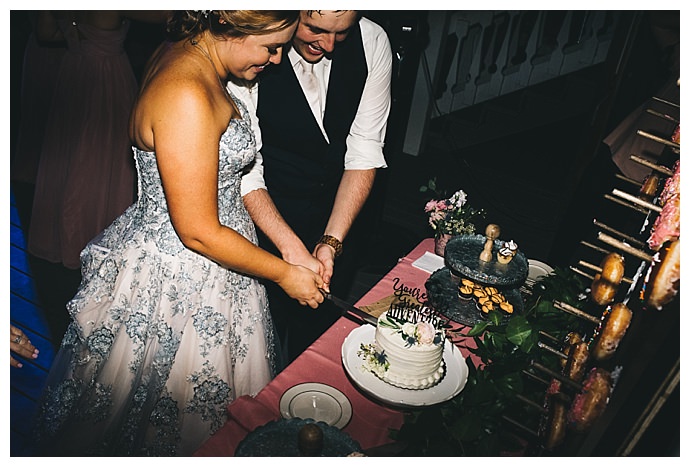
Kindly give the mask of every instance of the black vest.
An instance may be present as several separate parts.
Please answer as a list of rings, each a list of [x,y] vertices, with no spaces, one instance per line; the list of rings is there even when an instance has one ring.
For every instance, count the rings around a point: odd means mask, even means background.
[[[278,209],[287,222],[310,248],[322,233],[330,213],[343,170],[346,139],[358,108],[367,76],[367,66],[358,23],[350,32],[345,40],[337,44],[333,54],[324,115],[324,128],[329,137],[330,145],[324,138],[300,86],[285,49],[280,65],[268,67],[260,76],[259,94],[257,112],[261,129],[264,177],[268,190]]]

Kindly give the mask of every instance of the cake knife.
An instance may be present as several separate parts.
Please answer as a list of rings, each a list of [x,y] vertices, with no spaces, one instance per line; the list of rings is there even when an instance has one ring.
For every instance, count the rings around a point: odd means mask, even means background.
[[[366,323],[375,326],[377,325],[377,318],[371,315],[351,304],[339,298],[334,296],[330,293],[322,289],[319,289],[325,298],[329,300],[338,307],[343,310],[343,314],[344,316],[348,314],[353,315]]]

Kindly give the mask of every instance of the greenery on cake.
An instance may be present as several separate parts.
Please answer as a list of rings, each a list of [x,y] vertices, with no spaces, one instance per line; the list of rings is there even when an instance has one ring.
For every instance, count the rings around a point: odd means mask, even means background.
[[[356,354],[364,360],[363,368],[373,373],[380,378],[384,377],[390,365],[390,364],[387,360],[384,350],[379,352],[374,344],[360,344],[360,349]]]
[[[525,299],[525,313],[513,316],[506,320],[498,311],[489,312],[487,321],[477,324],[468,333],[450,330],[449,335],[473,337],[477,348],[468,350],[481,359],[483,365],[477,369],[469,357],[465,360],[470,370],[465,388],[454,398],[446,402],[408,412],[400,430],[391,433],[391,437],[407,445],[401,456],[494,456],[519,452],[525,449],[525,441],[530,436],[525,432],[520,432],[508,419],[514,420],[537,432],[541,413],[518,399],[518,395],[528,398],[541,405],[547,387],[525,375],[524,370],[529,370],[533,360],[555,370],[559,369],[559,358],[538,346],[540,331],[563,341],[569,331],[577,331],[583,325],[580,319],[555,308],[552,301],[558,300],[577,307],[584,299],[584,285],[579,277],[569,269],[555,268],[554,272],[543,278],[533,286],[532,294]]]

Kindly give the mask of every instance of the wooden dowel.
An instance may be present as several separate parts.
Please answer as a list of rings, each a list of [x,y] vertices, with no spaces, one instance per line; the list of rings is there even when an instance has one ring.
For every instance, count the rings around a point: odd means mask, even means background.
[[[545,386],[549,386],[550,382],[529,371],[523,369],[522,372],[523,373],[527,376],[534,380],[535,380],[545,385]]]
[[[570,266],[569,269],[578,274],[588,279],[593,281],[594,279],[594,277],[592,275],[588,274],[581,270],[572,266]]]
[[[563,359],[568,359],[568,355],[540,341],[538,341],[538,345],[539,347],[552,353]]]
[[[559,373],[554,371],[538,362],[532,360],[531,364],[533,367],[543,372],[565,384],[581,392],[583,385]]]
[[[620,179],[624,181],[637,186],[638,187],[642,187],[642,183],[624,176],[621,174],[616,174],[615,176]]]
[[[660,206],[650,203],[640,198],[617,189],[613,189],[612,194],[619,197],[638,205],[650,210],[660,213],[662,209]]]
[[[629,253],[647,262],[652,262],[653,256],[646,253],[623,242],[604,233],[600,232],[597,234],[597,238],[603,242],[620,250],[624,252]]]
[[[614,202],[620,205],[634,210],[644,214],[648,214],[650,211],[639,206],[634,204],[628,203],[620,199],[608,194],[604,194],[604,198]]]
[[[561,343],[560,339],[559,339],[552,335],[542,330],[539,330],[539,334],[553,341],[554,342]]]
[[[612,251],[607,250],[596,245],[590,243],[586,241],[579,242],[583,245],[593,249],[604,254],[608,254]]]
[[[581,260],[577,263],[582,266],[586,267],[599,273],[603,272],[603,270],[600,266],[594,265],[585,261]],[[621,282],[624,282],[628,284],[632,284],[632,280],[626,277],[621,278]]]
[[[673,176],[673,171],[665,166],[658,165],[648,160],[635,155],[631,155],[630,158],[633,161],[650,168],[664,175],[669,176]]]
[[[664,119],[675,123],[679,123],[679,120],[671,116],[664,114],[663,114],[652,109],[646,109],[646,112],[654,116],[659,117]]]
[[[594,225],[604,229],[630,242],[638,245],[642,247],[646,246],[644,242],[638,239],[623,233],[617,230],[612,228],[609,226],[594,219],[593,221]]]
[[[670,101],[657,97],[653,96],[652,99],[665,104],[678,108],[680,108],[679,104],[674,103]]]
[[[665,145],[676,149],[680,149],[680,144],[674,142],[670,140],[665,139],[649,133],[642,130],[637,130],[637,134],[651,140]]]
[[[590,321],[596,324],[601,324],[601,319],[593,316],[574,307],[564,302],[563,302],[554,299],[553,304],[556,308],[579,317]]]
[[[512,424],[518,428],[524,431],[530,435],[536,438],[540,438],[539,437],[538,433],[522,424],[505,415],[502,415],[502,418],[506,421]]]
[[[543,413],[547,413],[548,411],[544,406],[526,397],[521,394],[516,394],[516,398],[530,406],[531,406]]]

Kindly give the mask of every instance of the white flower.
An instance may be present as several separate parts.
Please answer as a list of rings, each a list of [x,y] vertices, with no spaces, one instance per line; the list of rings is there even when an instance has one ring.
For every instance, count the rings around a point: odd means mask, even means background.
[[[459,190],[453,194],[450,199],[450,202],[458,208],[461,208],[465,204],[467,200],[467,196],[465,192],[463,190]]]
[[[402,331],[403,335],[411,337],[416,337],[416,325],[412,323],[408,322],[406,322],[402,327]]]

